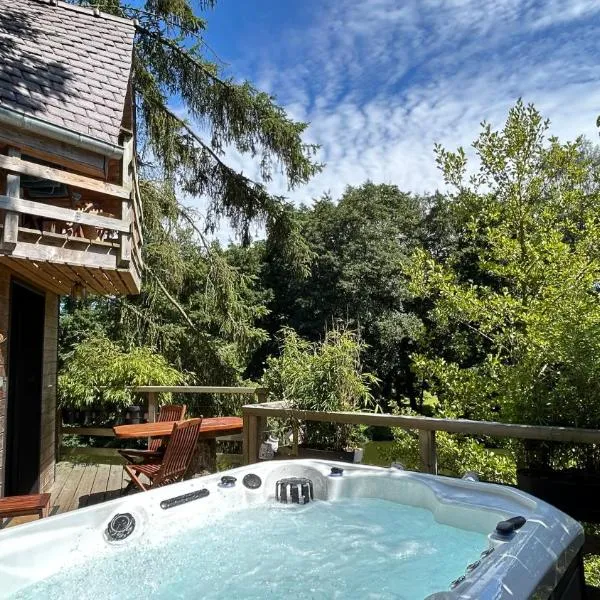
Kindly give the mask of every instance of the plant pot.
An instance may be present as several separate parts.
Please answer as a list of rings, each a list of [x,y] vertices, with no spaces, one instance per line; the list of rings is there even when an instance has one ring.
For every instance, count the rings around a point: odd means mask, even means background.
[[[362,463],[364,453],[364,449],[362,448],[355,448],[352,450],[353,454],[353,460],[352,462],[357,464]]]
[[[577,469],[553,470],[517,469],[517,484],[518,488],[529,493],[538,498],[545,501],[568,514],[576,520],[600,523],[600,504],[597,500],[600,496],[600,474],[593,474]]]
[[[94,226],[84,225],[80,225],[81,229],[82,237],[89,240],[95,241],[101,239],[101,232],[102,230]]]
[[[124,420],[125,424],[141,424],[142,407],[138,406],[130,406],[125,409],[125,415]]]

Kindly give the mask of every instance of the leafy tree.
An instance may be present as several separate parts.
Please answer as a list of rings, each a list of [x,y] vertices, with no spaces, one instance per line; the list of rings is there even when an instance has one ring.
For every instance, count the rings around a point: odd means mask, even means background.
[[[519,101],[510,111],[503,129],[495,131],[485,122],[479,137],[473,145],[480,165],[469,177],[465,150],[451,152],[437,146],[437,158],[447,183],[454,188],[454,207],[463,225],[463,247],[441,262],[423,249],[416,251],[411,270],[413,292],[432,301],[430,318],[434,328],[455,339],[448,353],[424,351],[414,357],[414,370],[437,391],[443,410],[447,415],[503,419],[527,423],[597,427],[600,423],[600,298],[597,291],[600,274],[600,252],[597,241],[600,230],[600,194],[594,157],[588,152],[582,139],[567,143],[545,136],[549,126],[534,107]],[[469,270],[462,269],[466,247],[472,260]]]
[[[414,397],[413,376],[409,368],[409,355],[420,332],[421,322],[406,288],[406,262],[416,247],[425,242],[441,249],[444,232],[439,215],[433,215],[432,209],[443,205],[440,198],[423,198],[402,192],[394,185],[378,185],[368,182],[359,187],[348,187],[338,203],[326,196],[309,208],[305,207],[299,210],[296,217],[313,257],[310,274],[307,278],[293,277],[287,262],[275,248],[266,245],[262,283],[265,288],[272,290],[273,298],[268,305],[270,313],[263,325],[272,334],[283,325],[290,326],[309,339],[318,341],[326,327],[342,321],[357,330],[361,339],[366,345],[361,357],[365,369],[376,374],[381,382],[377,395],[383,398]],[[426,218],[440,227],[427,236],[423,228]],[[272,353],[276,349],[269,346],[264,351]]]
[[[65,367],[58,378],[58,401],[61,406],[78,408],[100,406],[122,407],[132,404],[135,394],[126,387],[148,385],[177,385],[184,382],[185,375],[170,366],[164,357],[144,347],[137,348],[125,353],[119,346],[102,335],[87,338],[76,346],[67,358]]]

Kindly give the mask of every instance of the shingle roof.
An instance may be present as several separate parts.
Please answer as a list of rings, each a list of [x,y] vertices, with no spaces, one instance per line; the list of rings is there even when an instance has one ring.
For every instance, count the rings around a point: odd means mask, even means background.
[[[117,145],[123,116],[131,63],[133,41],[135,30],[132,22],[100,13],[96,17],[92,9],[75,7],[59,1],[52,3],[48,0],[0,0],[0,107],[15,110],[76,132]]]

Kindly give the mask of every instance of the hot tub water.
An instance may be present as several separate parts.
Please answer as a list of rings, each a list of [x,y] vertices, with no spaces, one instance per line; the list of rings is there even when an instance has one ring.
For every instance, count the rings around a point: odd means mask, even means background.
[[[287,506],[271,503],[232,512],[207,525],[191,526],[186,532],[159,542],[142,538],[129,546],[113,549],[79,566],[66,567],[63,571],[18,593],[12,598],[27,599],[146,599],[221,599],[336,598],[421,599],[434,592],[446,589],[489,545],[486,535],[437,523],[430,511],[380,499],[354,498]]]
[[[581,551],[584,539],[582,526],[553,507],[523,492],[503,486],[382,468],[314,460],[267,461],[133,495],[0,531],[0,598],[45,599],[227,598],[233,600],[295,598],[380,598],[444,600],[527,600],[533,597],[554,600],[581,600],[584,596]]]

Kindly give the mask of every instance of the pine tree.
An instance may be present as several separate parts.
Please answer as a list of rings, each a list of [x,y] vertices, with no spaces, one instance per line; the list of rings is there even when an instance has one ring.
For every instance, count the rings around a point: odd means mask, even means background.
[[[150,158],[155,175],[190,195],[207,197],[209,205],[206,227],[213,228],[220,217],[226,217],[244,241],[248,241],[250,224],[258,221],[282,235],[292,226],[284,199],[270,195],[264,184],[252,180],[228,166],[224,158],[225,151],[230,148],[255,157],[259,164],[262,179],[268,183],[278,169],[285,177],[291,189],[306,182],[322,168],[313,160],[317,147],[301,140],[307,124],[293,121],[271,96],[258,90],[248,82],[239,83],[224,75],[222,66],[202,38],[208,23],[194,12],[194,8],[204,11],[214,6],[215,0],[146,0],[141,7],[125,0],[70,0],[77,3],[96,7],[103,11],[135,20],[137,30],[133,58],[133,71],[139,155]],[[180,117],[169,106],[173,98],[183,105],[190,120]],[[202,123],[202,135],[193,124]]]
[[[302,136],[308,124],[293,121],[272,97],[246,82],[239,83],[226,76],[220,62],[202,39],[208,23],[194,11],[206,11],[214,6],[214,0],[146,0],[142,3],[124,0],[68,0],[136,21],[132,71],[136,116],[137,151],[140,177],[139,188],[144,210],[144,271],[142,292],[138,297],[98,299],[88,302],[105,332],[124,347],[148,346],[160,351],[178,368],[194,371],[193,379],[217,383],[234,382],[244,370],[245,358],[255,345],[264,340],[264,332],[254,326],[255,318],[266,309],[249,299],[248,279],[228,263],[221,249],[207,239],[207,233],[225,218],[244,242],[249,244],[251,224],[264,224],[269,238],[275,242],[291,265],[305,272],[311,255],[297,229],[291,204],[281,197],[270,195],[264,183],[254,181],[226,165],[226,150],[234,150],[257,159],[262,181],[268,183],[277,172],[282,173],[291,189],[306,182],[322,168],[313,158],[318,147],[303,143]],[[208,212],[203,218],[177,199],[183,194],[208,200]],[[78,340],[63,336],[60,349],[67,356]],[[187,119],[171,108],[174,103],[184,106]],[[78,311],[70,302],[63,313]]]

